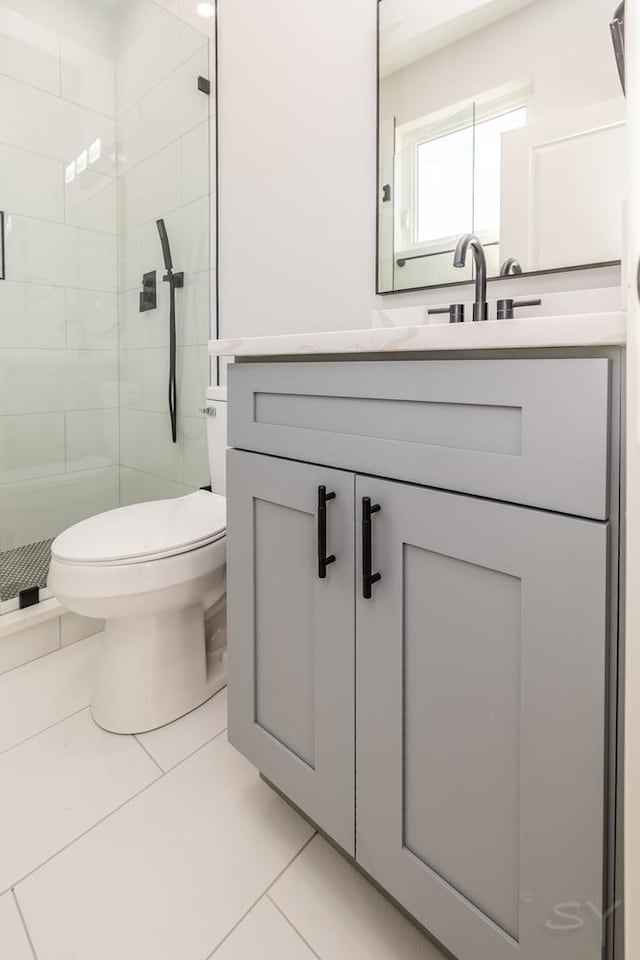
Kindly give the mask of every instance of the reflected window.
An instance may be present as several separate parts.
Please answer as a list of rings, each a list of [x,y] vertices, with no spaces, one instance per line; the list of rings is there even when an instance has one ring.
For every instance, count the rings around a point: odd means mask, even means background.
[[[415,242],[424,243],[467,232],[473,216],[473,182],[470,171],[473,160],[473,126],[416,144],[416,203],[415,220],[417,227]]]
[[[412,199],[401,215],[396,234],[396,250],[422,246],[434,253],[451,249],[453,243],[462,233],[475,232],[486,243],[499,243],[501,214],[503,135],[527,126],[527,108],[524,94],[519,103],[496,101],[472,105],[462,110],[458,107],[447,116],[426,117],[411,129],[399,132],[397,169],[402,180],[412,186],[407,192],[397,189],[397,195]]]

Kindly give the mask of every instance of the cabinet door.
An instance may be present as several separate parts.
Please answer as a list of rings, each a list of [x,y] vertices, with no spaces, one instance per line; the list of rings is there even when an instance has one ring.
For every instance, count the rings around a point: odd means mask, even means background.
[[[369,600],[362,598],[362,556],[358,561],[357,650],[357,861],[460,960],[598,960],[601,956],[604,855],[605,688],[607,525],[517,507],[361,477],[357,479],[358,510],[364,496],[382,508],[372,515],[372,574],[380,573]]]
[[[230,451],[228,461],[229,740],[278,788],[347,851],[354,854],[354,602],[354,475],[244,452]],[[335,556],[322,579],[319,575],[319,488],[336,497],[326,502],[326,553]]]

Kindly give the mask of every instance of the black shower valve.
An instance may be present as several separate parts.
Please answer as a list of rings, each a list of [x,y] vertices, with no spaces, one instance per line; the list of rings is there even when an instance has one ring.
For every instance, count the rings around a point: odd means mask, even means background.
[[[157,309],[157,281],[156,270],[143,274],[142,286],[142,290],[140,294],[140,312],[145,312]]]

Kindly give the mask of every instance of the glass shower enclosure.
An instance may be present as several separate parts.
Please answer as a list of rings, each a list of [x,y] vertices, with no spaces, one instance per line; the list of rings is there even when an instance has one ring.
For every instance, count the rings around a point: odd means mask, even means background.
[[[181,2],[180,17],[155,0],[0,0],[0,614],[46,598],[51,541],[65,528],[89,516],[130,503],[183,495],[208,483],[206,424],[201,412],[209,379],[207,348],[211,325],[213,76],[212,22],[198,15],[196,3]],[[183,285],[176,290],[175,363],[177,417],[174,443],[167,391],[171,365],[170,290],[156,221],[163,218],[171,247],[174,271],[184,274]]]

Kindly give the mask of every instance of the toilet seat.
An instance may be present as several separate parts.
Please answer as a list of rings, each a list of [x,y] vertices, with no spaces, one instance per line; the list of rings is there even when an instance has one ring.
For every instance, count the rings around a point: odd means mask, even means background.
[[[226,563],[226,499],[213,493],[198,491],[181,498],[137,504],[117,509],[85,520],[64,532],[53,542],[49,581],[55,594],[65,606],[80,614],[106,620],[123,617],[159,615],[180,605],[187,606],[199,599],[205,610],[223,594]]]
[[[60,564],[87,567],[97,567],[142,564],[180,556],[203,548],[223,538],[226,533],[226,498],[204,491],[198,491],[184,497],[168,500],[141,503],[116,509],[93,517],[74,525],[59,536],[52,545],[52,559]]]

